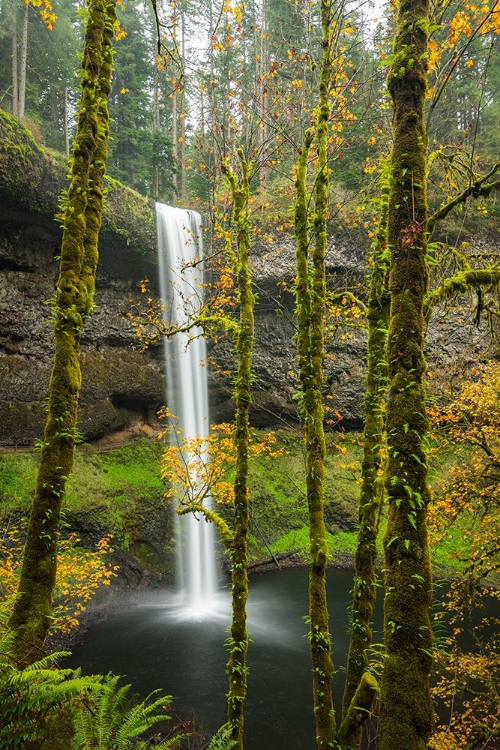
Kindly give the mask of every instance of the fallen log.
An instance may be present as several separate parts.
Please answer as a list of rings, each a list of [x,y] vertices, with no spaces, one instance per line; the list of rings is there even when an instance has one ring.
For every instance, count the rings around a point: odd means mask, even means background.
[[[294,550],[292,551],[278,554],[271,557],[249,563],[248,566],[248,570],[253,569],[264,566],[270,564],[276,564],[280,561],[284,560],[298,553],[298,550]]]

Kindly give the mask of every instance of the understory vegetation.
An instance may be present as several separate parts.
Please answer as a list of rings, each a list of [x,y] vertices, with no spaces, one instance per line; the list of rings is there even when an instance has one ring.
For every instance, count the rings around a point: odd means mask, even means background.
[[[74,472],[69,480],[64,518],[63,537],[76,530],[86,546],[91,546],[107,534],[112,534],[114,550],[126,550],[138,555],[140,564],[148,567],[148,540],[145,519],[155,515],[163,519],[169,512],[170,501],[164,499],[165,487],[160,475],[161,443],[144,438],[134,438],[121,447],[107,451],[97,451],[88,446],[80,446],[76,453]],[[302,437],[298,431],[279,431],[275,433],[278,450],[271,461],[264,456],[253,456],[250,484],[251,495],[250,524],[250,561],[270,557],[267,543],[274,554],[296,551],[298,558],[305,558],[308,547],[307,509],[303,468],[304,462]],[[328,433],[325,492],[325,515],[331,562],[345,562],[355,551],[357,532],[357,506],[359,489],[361,446],[359,433]],[[6,453],[0,456],[3,481],[0,491],[0,510],[3,528],[13,528],[29,510],[39,457],[37,451],[21,453]],[[460,518],[431,545],[433,564],[442,573],[464,570],[469,542],[463,531],[470,526],[467,518]],[[439,451],[437,444],[432,456],[431,475],[435,486],[443,482],[457,456],[457,446],[444,445]],[[166,554],[173,558],[173,525],[164,537]],[[461,447],[458,456],[465,460],[469,449]]]
[[[476,466],[478,449],[467,443],[472,427],[451,418],[449,409],[435,410],[436,431],[430,444],[430,476],[436,513],[431,513],[431,556],[436,579],[448,578],[447,593],[436,616],[435,698],[446,721],[438,726],[429,748],[455,750],[476,732],[476,716],[489,723],[496,709],[495,680],[497,659],[490,621],[472,614],[482,602],[488,612],[488,591],[498,583],[493,557],[476,556],[479,576],[471,575],[471,544],[480,547],[481,509],[470,502],[464,513],[446,493],[446,487],[456,492],[456,482],[466,483],[465,468]],[[69,481],[52,632],[77,628],[84,608],[103,584],[131,583],[126,570],[114,570],[116,561],[123,565],[125,554],[145,570],[158,564],[150,552],[159,541],[147,538],[148,529],[155,531],[155,516],[172,524],[171,500],[164,497],[166,488],[159,474],[163,443],[135,437],[115,450],[98,451],[87,445],[77,448],[74,473]],[[138,705],[129,696],[129,688],[110,675],[83,677],[79,672],[58,667],[61,654],[45,657],[26,670],[20,670],[9,656],[2,657],[1,703],[8,734],[0,737],[6,748],[38,748],[37,732],[48,717],[55,716],[61,727],[50,739],[53,748],[93,748],[100,732],[117,740],[111,747],[127,747],[134,736],[135,747],[227,749],[232,746],[224,730],[213,738],[211,746],[201,735],[187,739],[168,719],[169,698],[159,694]],[[306,562],[309,542],[305,491],[303,441],[299,431],[281,431],[271,434],[255,431],[253,440],[274,445],[271,459],[265,452],[251,457],[250,563],[293,551],[292,562]],[[353,561],[357,535],[356,506],[359,490],[361,445],[359,433],[328,433],[325,489],[327,538],[331,563],[349,565]],[[0,500],[3,533],[0,550],[1,616],[15,592],[22,547],[19,529],[23,515],[28,511],[40,454],[35,452],[1,454],[0,458],[3,481]],[[173,567],[174,546],[170,524],[165,532],[163,568]],[[476,647],[473,653],[462,648],[463,630],[472,632]],[[456,403],[468,409],[475,389],[471,386]],[[0,651],[8,655],[8,631]],[[72,718],[68,734],[63,730],[70,710]],[[453,724],[453,740],[448,738],[447,721]],[[386,532],[385,517],[380,523],[380,537]],[[464,710],[454,711],[457,695]],[[226,479],[231,480],[232,466],[229,461]],[[452,626],[443,631],[442,618]],[[482,572],[490,586],[483,588]],[[221,504],[222,515],[231,509]],[[376,648],[372,668],[377,669]]]

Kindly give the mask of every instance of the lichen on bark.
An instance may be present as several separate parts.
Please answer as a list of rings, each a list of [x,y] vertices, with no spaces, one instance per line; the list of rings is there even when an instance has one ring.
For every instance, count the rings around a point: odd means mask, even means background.
[[[81,377],[79,355],[82,332],[92,306],[98,253],[97,242],[102,213],[102,187],[107,150],[108,122],[107,99],[111,86],[112,44],[116,4],[111,0],[90,0],[82,64],[81,97],[62,240],[60,270],[54,302],[54,356],[49,388],[48,412],[34,497],[28,528],[18,593],[9,622],[16,635],[16,651],[22,662],[29,663],[39,658],[49,626],[55,580],[60,518],[67,480],[72,468],[76,435],[76,424]]]

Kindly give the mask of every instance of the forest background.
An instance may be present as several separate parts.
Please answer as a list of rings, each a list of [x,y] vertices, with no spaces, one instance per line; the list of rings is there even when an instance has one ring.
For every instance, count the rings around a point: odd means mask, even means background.
[[[195,206],[208,218],[220,204],[220,160],[232,152],[241,139],[257,150],[259,168],[252,184],[254,215],[265,217],[266,227],[289,225],[295,154],[314,107],[315,75],[319,37],[319,13],[316,4],[275,0],[241,5],[237,3],[196,5],[185,2],[159,8],[162,44],[158,50],[156,19],[148,3],[119,3],[120,38],[115,49],[113,83],[109,101],[113,130],[107,166],[107,174],[159,201]],[[429,79],[432,91],[428,126],[431,158],[430,205],[435,208],[467,181],[467,166],[483,170],[495,164],[498,125],[498,47],[492,21],[480,23],[488,6],[469,10],[449,3],[435,6],[436,23],[431,36]],[[391,112],[385,81],[394,30],[392,11],[363,3],[347,7],[341,47],[336,64],[335,112],[329,146],[329,164],[333,170],[330,222],[372,229],[373,215],[368,202],[377,189],[378,156],[389,153]],[[82,46],[84,12],[79,3],[14,3],[1,3],[0,76],[0,106],[25,120],[41,144],[68,155],[74,132],[78,90],[77,59]],[[468,219],[498,211],[494,201],[472,203],[466,211]]]

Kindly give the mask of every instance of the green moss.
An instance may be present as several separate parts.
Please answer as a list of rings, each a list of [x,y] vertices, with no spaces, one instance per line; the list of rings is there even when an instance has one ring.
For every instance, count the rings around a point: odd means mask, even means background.
[[[236,236],[235,249],[235,270],[239,308],[238,331],[236,341],[237,373],[234,391],[234,399],[236,408],[235,429],[236,459],[234,485],[234,513],[231,555],[232,570],[231,577],[232,616],[230,630],[230,653],[227,669],[229,677],[229,688],[227,698],[227,717],[236,749],[243,750],[244,726],[243,708],[247,689],[247,669],[246,661],[249,638],[246,623],[246,609],[248,594],[248,537],[249,515],[249,412],[251,399],[252,359],[254,336],[254,311],[255,299],[252,286],[252,275],[250,267],[250,228],[248,210],[250,191],[250,180],[254,166],[246,160],[243,149],[238,149],[241,171],[239,182],[234,172],[225,165],[225,172],[230,185],[233,202],[232,221]]]
[[[107,97],[110,91],[112,44],[115,9],[113,0],[92,0],[89,7],[82,60],[81,97],[63,232],[59,276],[56,288],[54,308],[54,356],[49,388],[48,411],[36,485],[27,532],[17,596],[8,622],[16,637],[14,650],[25,663],[37,660],[49,627],[56,573],[60,518],[67,480],[73,467],[78,402],[81,379],[79,356],[82,331],[93,302],[98,251],[97,246],[102,213],[102,182],[107,152],[108,122]]]
[[[147,541],[137,541],[130,545],[130,552],[142,568],[153,574],[159,579],[161,579],[165,572],[165,556],[159,552],[157,548]]]
[[[58,167],[52,155],[44,152],[36,143],[31,134],[22,124],[9,114],[0,109],[0,194],[5,202],[44,214],[50,212],[50,219],[55,214],[59,195],[66,182],[66,170]]]
[[[115,546],[133,544],[145,535],[144,524],[151,518],[160,516],[165,508],[164,487],[160,475],[161,443],[144,438],[135,438],[122,447],[98,452],[84,446],[77,447],[73,472],[67,486],[65,509],[65,524],[70,528],[86,529],[92,535],[110,531],[116,535]],[[250,471],[251,481],[252,513],[274,552],[286,552],[297,549],[307,558],[308,545],[307,508],[303,475],[302,439],[299,433],[277,432],[278,444],[286,447],[288,453],[271,460],[253,459]],[[2,477],[0,492],[0,520],[3,524],[28,512],[38,470],[39,452],[0,454],[0,470]],[[343,516],[353,522],[353,531],[332,529],[327,535],[330,562],[335,563],[336,555],[355,554],[357,536],[355,518],[357,482],[350,469],[338,469],[338,463],[351,464],[359,458],[358,435],[346,434],[342,443],[348,452],[330,460],[327,465],[326,480],[333,484],[338,479],[353,493],[348,515]],[[466,557],[467,517],[449,527],[446,539],[431,543],[432,561],[441,574],[460,572],[462,565],[459,558]],[[434,481],[440,481],[456,456],[456,448],[450,447],[434,456],[430,471]],[[250,521],[251,560],[268,556],[263,541],[255,526]],[[385,530],[385,520],[382,519],[381,535]],[[230,510],[226,509],[225,517],[230,520]],[[172,533],[170,527],[166,532],[166,538]],[[462,460],[469,460],[465,451]]]
[[[305,525],[298,529],[293,529],[281,535],[277,541],[273,542],[271,546],[274,553],[280,553],[295,550],[299,553],[306,559],[309,551],[309,527]],[[353,532],[338,531],[334,533],[326,532],[326,539],[328,550],[328,561],[334,564],[336,560],[336,555],[354,555],[357,543],[357,534]]]
[[[380,750],[423,750],[432,729],[433,715],[429,686],[432,640],[429,612],[432,594],[427,524],[427,507],[430,496],[427,481],[427,461],[424,441],[427,429],[424,381],[425,372],[423,303],[428,281],[427,252],[427,199],[426,195],[427,145],[424,116],[427,76],[427,36],[429,5],[427,0],[402,0],[398,7],[396,35],[394,45],[395,61],[389,70],[388,83],[393,102],[393,147],[391,157],[392,180],[388,211],[388,242],[391,253],[390,287],[391,303],[388,345],[388,371],[390,384],[386,420],[388,451],[386,486],[389,504],[386,534],[384,538],[385,567],[384,633],[386,656],[381,687],[380,710]]]
[[[343,702],[343,721],[345,740],[355,746],[359,746],[361,739],[361,721],[352,723],[352,705],[368,667],[368,651],[372,642],[371,623],[375,605],[377,590],[376,566],[378,533],[384,500],[382,473],[383,462],[382,447],[384,440],[384,400],[387,388],[387,364],[386,353],[390,298],[386,284],[388,271],[387,252],[387,230],[388,186],[384,185],[381,211],[374,250],[372,254],[373,268],[371,275],[368,308],[368,357],[367,384],[365,398],[365,420],[363,436],[363,451],[360,498],[359,503],[359,524],[358,541],[355,552],[355,569],[351,615],[351,628]],[[349,736],[345,727],[350,715],[354,733]]]
[[[32,212],[53,225],[58,232],[54,217],[60,213],[59,201],[61,193],[67,186],[68,161],[65,156],[38,146],[28,129],[9,114],[0,109],[0,200],[6,207],[13,206],[17,209]],[[106,203],[104,209],[101,237],[113,248],[135,252],[156,258],[156,238],[154,208],[152,202],[114,180],[106,177]]]
[[[325,264],[327,237],[328,187],[328,124],[330,109],[329,94],[332,78],[331,56],[333,43],[331,21],[332,5],[326,0],[322,0],[320,7],[321,18],[322,50],[314,133],[317,156],[314,174],[314,243],[310,244],[309,230],[309,197],[306,189],[309,155],[313,140],[313,129],[306,131],[297,166],[295,217],[296,251],[296,285],[297,347],[304,433],[306,491],[308,510],[309,540],[309,637],[312,668],[313,698],[317,746],[319,750],[335,747],[335,713],[333,704],[332,681],[333,672],[326,592],[326,569],[328,557],[327,533],[325,523],[325,489],[324,484],[326,448],[324,429],[323,380],[325,310],[326,300],[326,269]]]
[[[127,444],[115,450],[96,452],[82,446],[77,449],[73,471],[66,489],[66,499],[62,516],[63,533],[77,532],[85,546],[92,547],[104,534],[113,534],[113,547],[118,550],[122,549],[137,559],[139,565],[160,576],[168,573],[172,562],[173,512],[164,497],[164,486],[160,476],[161,445],[157,442],[142,438],[134,438]],[[17,521],[28,513],[36,480],[40,453],[0,454],[0,469],[3,481],[0,491],[0,522],[4,525]],[[146,559],[137,543],[147,545],[156,555]]]

